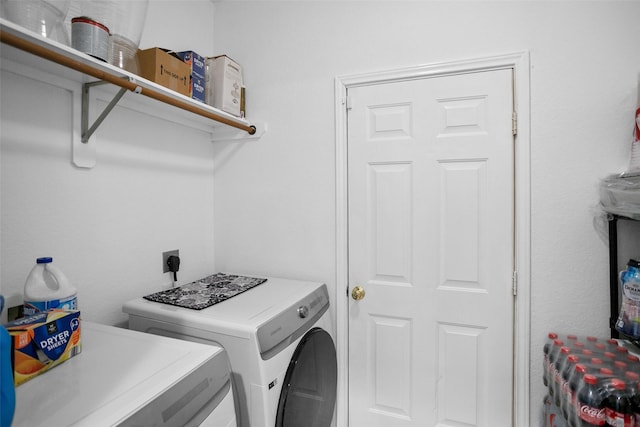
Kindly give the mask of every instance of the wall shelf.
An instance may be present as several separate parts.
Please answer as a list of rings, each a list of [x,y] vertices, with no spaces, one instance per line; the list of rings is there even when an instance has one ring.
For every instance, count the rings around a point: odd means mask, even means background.
[[[53,75],[78,84],[78,93],[85,93],[81,98],[83,117],[79,122],[83,122],[80,141],[82,145],[91,145],[90,136],[116,103],[121,103],[128,107],[187,126],[210,132],[212,141],[258,139],[265,132],[265,125],[253,123],[187,97],[120,68],[98,60],[61,43],[46,38],[4,19],[0,19],[0,40],[2,44],[1,54],[4,68],[6,63],[14,67],[24,67],[34,69],[47,75]],[[89,105],[95,98],[93,92],[98,92],[100,96],[109,98],[104,116],[89,122]],[[73,160],[78,167],[89,167],[95,166],[95,149],[81,147],[74,141],[74,153],[86,152]],[[95,88],[96,82],[106,82],[111,84],[99,88]],[[93,86],[92,95],[87,94]]]

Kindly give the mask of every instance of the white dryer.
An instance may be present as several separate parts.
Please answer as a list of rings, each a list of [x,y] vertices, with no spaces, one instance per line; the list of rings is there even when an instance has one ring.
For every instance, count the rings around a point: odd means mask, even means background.
[[[232,298],[202,310],[195,310],[154,302],[141,298],[127,302],[122,310],[129,314],[129,327],[135,330],[197,342],[221,345],[227,350],[230,359],[237,412],[238,426],[246,427],[330,427],[334,418],[337,384],[337,362],[329,311],[329,299],[326,284],[276,278],[269,278],[266,282]]]

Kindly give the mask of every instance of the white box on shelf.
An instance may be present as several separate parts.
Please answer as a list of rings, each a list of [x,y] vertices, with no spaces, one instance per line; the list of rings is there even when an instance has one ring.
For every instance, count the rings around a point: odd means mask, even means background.
[[[214,107],[231,114],[240,117],[241,115],[241,89],[243,85],[242,69],[240,65],[226,55],[207,58],[206,63],[206,91],[205,102]]]

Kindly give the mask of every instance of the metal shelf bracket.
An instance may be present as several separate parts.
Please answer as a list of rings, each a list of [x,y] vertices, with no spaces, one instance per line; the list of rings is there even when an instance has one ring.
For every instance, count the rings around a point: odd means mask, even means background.
[[[84,83],[82,89],[82,99],[81,122],[81,142],[85,144],[88,143],[89,139],[112,110],[128,90],[123,87],[118,92],[97,118],[93,124],[89,127],[89,119],[90,89],[95,86],[98,86],[110,83],[105,81],[96,81],[94,82]],[[139,93],[139,90],[134,90],[134,92]],[[134,79],[128,78],[129,82]]]

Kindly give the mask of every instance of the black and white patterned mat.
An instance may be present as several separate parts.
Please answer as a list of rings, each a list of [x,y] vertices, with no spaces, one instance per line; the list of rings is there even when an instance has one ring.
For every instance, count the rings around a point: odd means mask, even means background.
[[[178,306],[197,310],[201,310],[233,297],[267,281],[265,278],[258,278],[220,273],[215,274],[179,287],[144,296],[145,299],[156,302]]]

